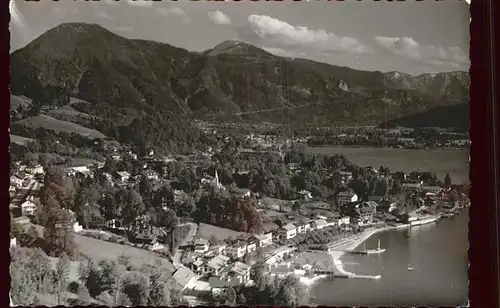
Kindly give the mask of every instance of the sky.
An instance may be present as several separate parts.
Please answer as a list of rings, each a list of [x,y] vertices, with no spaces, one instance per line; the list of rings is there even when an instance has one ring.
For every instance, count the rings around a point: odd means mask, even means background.
[[[62,23],[69,22],[97,23],[115,33],[128,38],[138,38],[162,42],[194,51],[205,51],[226,40],[237,40],[246,42],[264,49],[277,55],[307,59],[364,70],[397,71],[414,75],[458,70],[469,71],[469,6],[465,1],[455,0],[436,1],[432,0],[395,2],[356,1],[348,0],[342,2],[310,1],[255,2],[247,0],[222,2],[181,0],[157,2],[120,0],[103,0],[99,2],[75,1],[70,0],[29,2],[18,0],[11,3],[11,51],[19,49],[48,30]]]

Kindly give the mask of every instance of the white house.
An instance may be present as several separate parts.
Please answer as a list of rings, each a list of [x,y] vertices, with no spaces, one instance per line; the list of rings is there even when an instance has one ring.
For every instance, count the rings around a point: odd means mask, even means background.
[[[204,274],[206,269],[204,265],[204,263],[202,259],[198,259],[192,263],[191,266],[193,271],[200,275]]]
[[[344,171],[339,171],[339,174],[341,179],[343,183],[345,183],[349,182],[352,178],[352,172]]]
[[[158,173],[152,170],[146,170],[144,173],[144,177],[145,175],[146,179],[151,180],[158,180],[159,178],[159,177]]]
[[[224,276],[228,278],[232,281],[236,280],[237,282],[241,284],[246,283],[250,280],[250,273],[251,267],[248,265],[244,263],[240,262],[237,261],[228,267],[225,271],[226,272]]]
[[[76,233],[80,232],[84,229],[83,228],[78,222],[74,222],[73,225],[73,231]]]
[[[270,232],[268,233],[266,233],[254,235],[254,236],[258,242],[259,247],[264,247],[270,244],[272,244],[272,233]]]
[[[226,267],[229,261],[229,258],[225,256],[221,255],[217,255],[206,263],[205,271],[210,273],[215,276],[219,276],[220,271]]]
[[[219,244],[215,245],[212,245],[210,248],[210,250],[215,252],[217,254],[224,254],[226,251],[227,245],[225,244]]]
[[[294,238],[297,234],[297,229],[293,224],[289,223],[287,224],[281,228],[280,229],[280,233],[282,236],[282,237],[286,239],[286,240]]]
[[[118,178],[119,181],[123,183],[129,180],[130,176],[130,174],[129,173],[125,171],[120,171],[122,172],[117,172]]]
[[[12,175],[10,178],[10,183],[13,185],[18,188],[22,186],[23,180],[22,178],[17,175]]]
[[[301,234],[306,232],[309,231],[310,227],[310,223],[308,222],[296,222],[292,224],[295,225],[297,229],[297,233]]]
[[[10,248],[17,247],[17,239],[15,238],[11,238],[10,241]]]
[[[29,198],[28,200],[21,204],[22,215],[25,216],[30,216],[34,215],[37,207],[33,200]]]
[[[251,240],[250,240],[247,245],[246,248],[246,253],[251,253],[255,251],[256,251],[257,247],[257,241]]]
[[[349,216],[345,216],[343,217],[338,219],[338,225],[341,226],[349,225],[350,223],[350,218]]]
[[[241,258],[246,254],[247,248],[247,244],[243,242],[239,241],[239,242],[227,247],[227,254],[232,257],[237,258]]]
[[[303,200],[308,200],[312,199],[312,193],[310,191],[304,190],[302,190],[297,193],[300,194],[302,196]]]
[[[327,225],[327,221],[323,219],[319,219],[314,221],[311,223],[312,228],[319,230],[325,228]]]
[[[194,244],[194,251],[200,253],[204,253],[208,251],[209,249],[209,243],[207,240],[203,239],[197,239]]]
[[[337,196],[337,204],[339,207],[349,203],[358,201],[358,197],[355,193],[347,191],[343,191],[345,192],[339,192]]]
[[[39,165],[37,165],[37,166],[29,168],[26,168],[25,171],[33,175],[40,174],[44,174],[44,170],[43,166]]]

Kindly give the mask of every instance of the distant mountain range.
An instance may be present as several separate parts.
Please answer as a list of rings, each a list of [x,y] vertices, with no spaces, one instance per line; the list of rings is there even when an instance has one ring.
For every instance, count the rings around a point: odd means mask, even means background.
[[[205,52],[197,53],[158,42],[123,38],[96,24],[66,23],[49,30],[23,48],[11,53],[11,92],[48,103],[64,94],[90,102],[83,112],[96,114],[105,110],[114,110],[108,115],[130,113],[135,117],[145,113],[172,113],[182,117],[215,120],[262,122],[263,121],[279,123],[285,120],[294,123],[327,125],[336,123],[363,124],[374,124],[425,113],[437,107],[463,104],[468,102],[469,73],[465,72],[454,72],[413,76],[397,72],[382,73],[356,70],[308,60],[279,57],[247,43],[236,41],[226,41]]]

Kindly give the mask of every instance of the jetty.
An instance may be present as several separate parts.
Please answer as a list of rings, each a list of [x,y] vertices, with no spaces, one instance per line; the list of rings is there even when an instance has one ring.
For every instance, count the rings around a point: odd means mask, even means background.
[[[349,273],[341,270],[333,269],[314,269],[309,272],[316,275],[325,275],[336,278],[341,278],[362,279],[369,279],[376,280],[381,279],[381,275],[360,275],[352,273]]]

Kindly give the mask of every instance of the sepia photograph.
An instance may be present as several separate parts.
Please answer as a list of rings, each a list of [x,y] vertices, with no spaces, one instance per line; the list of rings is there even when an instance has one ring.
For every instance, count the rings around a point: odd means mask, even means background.
[[[470,178],[469,45],[469,4],[465,1],[187,1],[108,0],[96,1],[10,1],[10,251],[10,306],[216,306],[467,306],[468,298]]]

